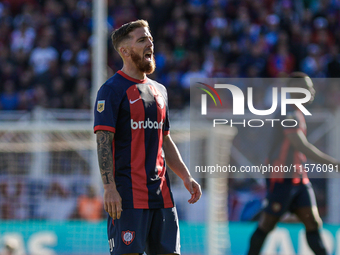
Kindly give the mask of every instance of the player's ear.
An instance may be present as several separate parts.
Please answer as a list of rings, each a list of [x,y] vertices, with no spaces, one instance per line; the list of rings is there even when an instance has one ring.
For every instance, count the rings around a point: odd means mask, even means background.
[[[128,57],[130,56],[130,53],[127,47],[122,46],[122,47],[119,48],[119,53],[120,51],[121,56]]]

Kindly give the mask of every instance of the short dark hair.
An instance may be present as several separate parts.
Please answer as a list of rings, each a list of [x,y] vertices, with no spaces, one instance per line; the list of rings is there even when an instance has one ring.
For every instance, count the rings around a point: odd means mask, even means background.
[[[130,38],[129,34],[137,28],[143,27],[147,27],[150,32],[150,28],[148,22],[145,20],[137,20],[125,24],[123,25],[119,28],[113,31],[111,35],[111,38],[114,49],[118,52],[118,48],[120,43],[124,40]]]

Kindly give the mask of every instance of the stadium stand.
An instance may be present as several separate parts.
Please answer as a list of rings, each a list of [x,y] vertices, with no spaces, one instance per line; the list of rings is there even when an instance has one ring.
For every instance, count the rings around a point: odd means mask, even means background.
[[[173,1],[169,0],[126,0],[124,1],[109,1],[109,14],[107,22],[109,31],[132,19],[143,18],[149,21],[156,43],[156,56],[157,68],[152,77],[168,86],[171,107],[181,109],[189,103],[188,82],[191,76],[210,77],[284,77],[286,73],[299,70],[305,72],[312,77],[340,77],[340,58],[338,45],[340,41],[339,1],[276,1],[270,0],[250,1],[202,0]],[[90,109],[91,59],[92,0],[32,0],[28,1],[14,0],[0,1],[0,73],[1,87],[0,106],[2,110],[31,110],[37,105],[48,108]],[[340,91],[338,86],[332,84],[331,89],[320,88],[314,107],[334,107],[339,103]],[[110,75],[120,69],[121,63],[113,48],[109,47],[108,62]],[[264,99],[266,88],[262,88],[259,97]]]

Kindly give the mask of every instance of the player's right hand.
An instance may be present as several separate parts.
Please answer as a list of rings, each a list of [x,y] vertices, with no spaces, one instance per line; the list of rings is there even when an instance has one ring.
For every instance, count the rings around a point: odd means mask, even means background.
[[[117,188],[104,188],[104,210],[108,212],[110,216],[113,220],[118,219],[121,217],[122,207],[122,200],[120,195],[116,189]]]

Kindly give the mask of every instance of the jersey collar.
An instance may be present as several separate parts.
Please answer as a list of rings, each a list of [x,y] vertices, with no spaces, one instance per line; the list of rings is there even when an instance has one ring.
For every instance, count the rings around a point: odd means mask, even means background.
[[[135,79],[129,76],[122,71],[120,70],[116,72],[125,78],[136,83],[145,83],[147,82],[147,78],[142,80]]]

